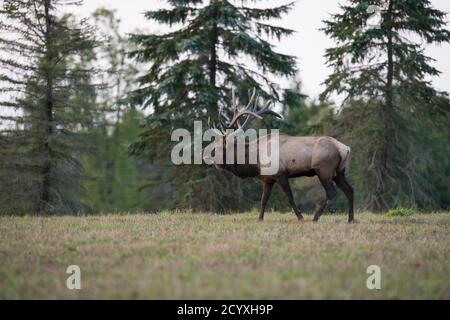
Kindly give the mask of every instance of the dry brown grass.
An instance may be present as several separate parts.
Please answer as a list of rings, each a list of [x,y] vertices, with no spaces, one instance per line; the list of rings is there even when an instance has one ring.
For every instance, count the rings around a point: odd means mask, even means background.
[[[450,298],[450,214],[417,215],[406,218],[391,218],[364,213],[356,215],[359,223],[348,226],[345,216],[324,216],[318,225],[308,221],[299,224],[292,214],[267,213],[264,223],[257,222],[257,213],[219,216],[208,214],[166,213],[155,215],[109,215],[96,217],[0,218],[0,298],[18,299],[27,298],[76,298],[135,298],[186,299],[246,298],[329,299],[426,298],[435,299]],[[66,267],[73,264],[79,265],[82,273],[82,291],[66,289]],[[382,289],[370,291],[366,287],[366,268],[373,264],[380,265],[382,272]]]

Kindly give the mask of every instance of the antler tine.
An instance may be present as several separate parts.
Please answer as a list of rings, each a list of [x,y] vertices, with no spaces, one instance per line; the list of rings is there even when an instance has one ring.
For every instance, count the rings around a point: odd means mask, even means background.
[[[258,97],[255,101],[254,107],[253,111],[255,111],[255,113],[253,116],[249,115],[244,122],[244,124],[240,127],[243,131],[248,126],[250,122],[254,120],[256,117],[260,119],[264,119],[261,116],[261,111],[258,112],[256,109],[257,109],[257,101],[262,97]]]
[[[255,98],[256,92],[256,88],[253,88],[252,94],[250,98],[249,102],[245,109],[246,110],[248,110]]]
[[[259,115],[267,114],[275,116],[281,119],[282,117],[281,115],[274,111],[270,109],[270,108],[273,103],[273,101],[268,101],[265,108],[258,112]]]
[[[232,108],[235,109],[236,107],[235,92],[235,90],[233,86],[232,89]]]
[[[279,118],[283,118],[279,114],[269,109],[273,101],[268,101],[265,107],[261,110],[257,112],[258,103],[263,97],[257,96],[255,100],[256,88],[254,88],[248,104],[244,110],[240,112],[235,112],[229,127],[233,127],[237,124],[240,129],[244,130],[250,123],[252,121],[256,118],[263,119],[262,115],[267,114],[275,116]],[[245,115],[247,116],[242,127],[239,122],[239,118]],[[253,104],[253,108],[249,108],[252,106]],[[234,96],[234,91],[233,94]]]
[[[238,127],[241,130],[242,126],[238,120],[240,117],[246,114],[248,115],[245,121],[247,121],[249,117],[250,118],[251,118],[258,115],[255,114],[256,108],[256,103],[255,103],[253,108],[251,107],[253,103],[254,100],[255,102],[256,88],[253,88],[251,95],[249,90],[249,101],[247,105],[242,112],[236,113],[234,114],[230,127],[233,127],[236,123]]]
[[[256,92],[256,88],[254,88],[251,96],[249,102],[243,111],[238,112],[236,107],[235,111],[236,111],[233,116],[233,118],[230,124],[230,127],[234,127],[237,123],[238,127],[239,128],[243,128],[242,127],[239,122],[239,118],[247,114],[248,116],[246,120],[251,117],[255,117],[262,118],[254,112],[254,108],[250,108],[255,98]]]
[[[245,130],[245,129],[248,125],[248,124],[255,118],[250,116],[248,117],[247,118],[244,123],[240,128],[240,129]]]
[[[264,113],[270,110],[271,109],[269,109],[271,105],[273,102],[274,101],[268,101],[266,104],[266,105],[263,109],[258,112],[263,113]]]
[[[237,107],[237,104],[235,92],[235,88],[233,86],[232,89],[232,107],[233,115],[232,119],[238,117],[239,111]],[[240,128],[239,122],[237,122],[237,123]],[[228,120],[230,124],[230,120],[228,118]],[[230,127],[233,127],[231,124]]]
[[[228,117],[226,113],[224,113],[224,109],[222,107],[220,110],[220,114],[225,120],[229,122],[230,120],[230,118]]]
[[[235,91],[234,87],[232,87],[232,105],[233,117],[237,115],[238,113],[237,104],[236,102]]]
[[[264,119],[262,117],[263,114],[267,114],[275,116],[279,118],[283,118],[279,114],[269,109],[272,103],[272,101],[269,101],[266,105],[266,107],[259,111],[253,113],[253,115],[249,115],[242,126],[241,127],[242,130],[246,130],[245,129],[254,118]],[[255,110],[256,108],[256,103],[255,105]]]
[[[247,122],[249,118],[257,118],[262,119],[262,117],[256,113],[252,112],[254,111],[247,110],[243,110],[245,111],[240,112],[237,116],[233,118],[232,122],[230,123],[230,127],[233,127],[238,121],[240,117],[245,115],[247,114],[248,116],[245,122]],[[239,128],[244,128],[244,124],[243,126],[239,126]]]
[[[246,124],[248,124],[252,119],[257,118],[262,119],[262,117],[256,112],[256,108],[257,102],[253,103],[255,100],[256,92],[256,88],[253,88],[252,93],[251,95],[248,103],[244,110],[234,115],[232,120],[230,124],[230,127],[234,127],[236,123],[238,125],[239,129],[245,128]],[[244,123],[245,124],[241,126],[238,120],[241,116],[247,115],[247,117]],[[253,108],[251,108],[252,104],[254,104]]]
[[[219,125],[219,128],[216,127],[214,123],[213,125],[213,129],[219,131],[223,136],[225,133],[225,131],[222,125]]]
[[[256,111],[258,107],[258,102],[262,99],[264,99],[260,96],[257,96],[256,100],[255,98],[254,110]]]
[[[219,108],[219,118],[218,116],[219,122],[219,129],[223,134],[225,131],[224,126],[222,121],[222,117],[224,116],[223,112],[223,108]]]
[[[246,114],[249,114],[249,112],[253,112],[253,109],[249,109],[255,97],[256,91],[256,89],[254,88],[248,104],[244,109],[243,111],[238,111],[235,95],[235,91],[233,86],[232,91],[232,104],[233,116],[231,121],[229,127],[232,128],[237,124],[238,128],[242,127],[241,126],[238,120],[242,116]]]

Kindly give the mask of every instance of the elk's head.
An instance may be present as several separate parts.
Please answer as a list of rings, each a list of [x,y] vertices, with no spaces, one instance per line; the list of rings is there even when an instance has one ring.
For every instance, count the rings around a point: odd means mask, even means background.
[[[263,119],[263,115],[267,114],[282,118],[279,114],[269,109],[272,102],[270,100],[263,109],[258,110],[259,97],[256,97],[256,89],[253,90],[248,103],[246,107],[241,110],[238,110],[234,89],[233,87],[232,92],[232,111],[233,117],[229,119],[223,109],[219,109],[218,127],[216,127],[215,122],[208,118],[208,125],[214,137],[214,142],[212,143],[203,150],[203,158],[206,164],[212,164],[218,169],[224,169],[226,161],[227,150],[234,144],[236,137],[243,134],[251,122],[256,118]]]

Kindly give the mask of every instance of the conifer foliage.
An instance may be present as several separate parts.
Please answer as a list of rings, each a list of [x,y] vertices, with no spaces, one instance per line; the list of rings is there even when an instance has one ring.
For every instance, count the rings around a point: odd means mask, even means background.
[[[440,74],[432,65],[433,60],[424,54],[424,43],[444,43],[450,41],[450,33],[446,28],[446,14],[432,7],[430,1],[398,0],[352,0],[341,6],[341,12],[333,15],[330,20],[325,22],[324,32],[337,42],[337,46],[326,51],[326,58],[333,71],[326,81],[327,88],[324,97],[333,91],[344,95],[352,102],[344,104],[347,109],[341,115],[341,133],[348,133],[356,148],[353,153],[359,167],[363,168],[365,179],[359,183],[362,193],[367,195],[366,205],[375,211],[383,211],[392,206],[407,205],[419,206],[430,200],[427,180],[422,173],[429,174],[432,165],[420,138],[412,128],[417,127],[414,123],[418,121],[426,122],[430,113],[448,112],[449,107],[442,104],[447,93],[440,92],[432,87],[430,78]],[[381,20],[373,26],[369,22],[374,12],[379,13]]]
[[[208,1],[190,0],[171,0],[169,9],[163,9],[145,12],[146,18],[168,26],[180,26],[175,31],[163,34],[133,34],[131,40],[140,47],[130,55],[138,60],[152,64],[148,73],[139,80],[141,88],[134,92],[133,97],[145,107],[154,106],[155,113],[149,118],[150,122],[184,119],[198,119],[207,114],[216,117],[218,113],[218,107],[230,106],[231,86],[236,86],[241,97],[245,99],[249,88],[256,87],[260,95],[277,100],[281,98],[275,85],[269,78],[269,74],[289,76],[295,73],[295,58],[275,52],[271,44],[263,39],[264,35],[274,36],[278,39],[294,31],[264,23],[268,19],[279,18],[293,7],[292,3],[272,9],[256,9],[240,5],[250,1],[236,1],[236,5],[229,1],[215,0]],[[259,70],[254,70],[245,64],[244,57],[249,58],[255,62]]]
[[[132,105],[140,105],[151,110],[151,114],[145,120],[144,129],[139,142],[134,145],[133,152],[140,153],[147,151],[152,155],[158,157],[170,157],[170,151],[163,148],[169,145],[171,131],[176,128],[193,129],[193,120],[203,120],[205,124],[208,116],[216,122],[220,113],[230,116],[231,90],[235,86],[237,97],[241,105],[247,103],[249,90],[255,88],[261,97],[276,102],[288,98],[292,98],[292,94],[279,88],[271,79],[275,76],[294,76],[296,69],[296,62],[294,57],[276,52],[273,45],[268,40],[272,38],[278,39],[290,35],[294,31],[268,23],[273,19],[278,19],[291,10],[294,4],[290,3],[277,7],[263,9],[252,7],[254,1],[198,0],[169,0],[169,8],[145,12],[145,17],[162,25],[172,27],[172,31],[161,34],[132,34],[131,39],[138,48],[130,54],[138,61],[149,64],[148,72],[138,79],[140,88],[130,94],[129,100]],[[215,210],[233,208],[238,204],[241,192],[236,181],[232,183],[224,178],[222,174],[195,167],[184,168],[184,173],[177,172],[172,179],[174,185],[182,188],[171,190],[180,196],[179,201],[198,209]],[[227,198],[227,191],[237,191]],[[176,181],[176,177],[181,175],[184,181]],[[236,186],[231,189],[223,186]],[[196,199],[192,203],[187,199]]]
[[[0,157],[0,212],[5,213],[21,213],[52,214],[75,213],[83,209],[80,199],[83,172],[80,160],[80,152],[86,148],[88,141],[85,128],[92,127],[92,105],[95,100],[95,88],[91,81],[92,69],[87,70],[79,66],[85,50],[90,50],[94,45],[92,31],[85,21],[75,22],[74,18],[68,15],[61,16],[61,8],[75,3],[74,1],[54,0],[3,0],[0,13],[1,17],[0,55],[1,59],[0,78]],[[79,100],[80,95],[93,98]]]

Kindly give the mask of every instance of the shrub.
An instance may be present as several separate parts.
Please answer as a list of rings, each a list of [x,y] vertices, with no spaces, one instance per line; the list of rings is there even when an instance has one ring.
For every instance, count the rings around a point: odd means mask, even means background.
[[[392,209],[387,212],[387,216],[394,217],[398,217],[398,216],[402,217],[411,216],[415,213],[414,212],[412,209],[408,208],[398,208],[396,209]]]

